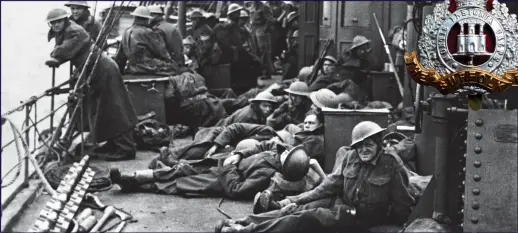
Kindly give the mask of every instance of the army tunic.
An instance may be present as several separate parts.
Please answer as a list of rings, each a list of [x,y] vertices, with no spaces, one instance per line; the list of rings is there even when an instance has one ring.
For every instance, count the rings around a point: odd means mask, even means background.
[[[166,47],[173,61],[174,61],[178,64],[184,64],[183,45],[182,41],[183,37],[177,27],[170,23],[165,20],[161,20],[155,27],[159,30],[163,31],[165,42]]]
[[[411,206],[414,200],[407,190],[409,182],[408,177],[398,156],[383,152],[373,161],[366,163],[361,162],[355,150],[349,150],[344,146],[336,152],[345,154],[341,165],[316,188],[311,191],[287,198],[291,201],[300,205],[294,207],[262,214],[249,216],[246,220],[249,224],[245,227],[244,232],[305,232],[326,231],[363,230],[376,226],[388,224],[404,224],[411,212]],[[347,212],[354,206],[356,213],[355,217]]]
[[[84,12],[79,19],[75,20],[74,20],[72,16],[68,18],[84,28],[88,33],[93,41],[95,42],[101,31],[102,27],[101,23],[94,19],[89,10],[85,10]]]
[[[214,126],[225,126],[236,123],[241,123],[262,124],[266,124],[266,116],[263,115],[257,104],[253,103],[251,103],[251,104],[234,112],[233,114],[224,119],[222,119]]]
[[[107,141],[116,137],[133,129],[137,122],[137,116],[134,107],[117,66],[113,60],[105,54],[101,54],[96,68],[92,71],[93,65],[95,58],[91,60],[87,66],[86,74],[92,73],[90,87],[90,92],[84,100],[87,118],[95,142]],[[69,21],[69,25],[66,25],[63,32],[57,33],[50,30],[48,36],[49,41],[55,37],[56,44],[50,56],[62,63],[69,61],[73,65],[81,70],[88,57],[93,48],[91,39],[85,29],[72,21]],[[97,57],[100,51],[96,49],[91,57]]]
[[[272,118],[267,121],[268,125],[276,129],[282,128],[289,124],[293,124],[297,125],[304,122],[305,116],[311,108],[311,102],[309,98],[305,98],[302,104],[298,106],[291,106],[289,102],[290,101],[286,101],[279,106],[272,114]]]

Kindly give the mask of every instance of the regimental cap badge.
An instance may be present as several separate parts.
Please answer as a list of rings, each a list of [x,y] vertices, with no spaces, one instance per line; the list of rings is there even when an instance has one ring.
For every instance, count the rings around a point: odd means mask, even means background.
[[[518,85],[518,25],[516,15],[508,13],[508,9],[505,4],[501,4],[496,0],[455,0],[452,7],[449,0],[434,5],[434,14],[426,17],[423,33],[418,44],[419,52],[405,53],[405,60],[410,76],[419,84],[436,87],[441,94],[466,94],[470,96],[479,96],[491,92],[504,92],[509,86]]]

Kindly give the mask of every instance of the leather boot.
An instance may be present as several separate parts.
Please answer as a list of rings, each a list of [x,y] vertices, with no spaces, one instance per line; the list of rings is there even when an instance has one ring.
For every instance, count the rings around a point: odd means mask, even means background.
[[[152,183],[154,180],[153,170],[150,169],[137,171],[133,173],[128,175],[122,174],[118,168],[110,168],[110,178],[113,183],[117,184],[121,187],[121,191],[126,192],[134,192],[141,191],[141,185]]]

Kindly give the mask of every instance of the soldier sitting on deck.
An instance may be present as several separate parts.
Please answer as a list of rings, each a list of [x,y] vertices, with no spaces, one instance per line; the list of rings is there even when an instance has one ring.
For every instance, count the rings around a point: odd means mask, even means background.
[[[123,175],[116,169],[111,169],[110,176],[112,182],[118,184],[123,192],[149,192],[173,195],[227,197],[233,199],[252,199],[256,193],[265,190],[268,186],[273,175],[277,172],[281,172],[285,179],[289,181],[297,181],[303,179],[308,173],[310,166],[309,159],[302,146],[291,148],[286,145],[279,145],[275,151],[270,151],[257,154],[244,158],[237,163],[233,161],[221,167],[217,167],[218,161],[212,158],[208,158],[198,162],[189,164],[180,161],[172,167],[165,166],[152,170],[141,170],[129,175]],[[240,148],[253,146],[258,141],[254,141],[252,145],[246,145]]]
[[[130,14],[134,16],[133,25],[124,31],[119,49],[115,58],[120,70],[124,74],[146,75],[169,76],[176,75],[178,71],[179,67],[172,59],[166,48],[165,40],[161,35],[162,31],[156,31],[151,28],[149,22],[152,18],[149,9],[144,6],[139,6]]]
[[[331,56],[326,56],[323,60],[322,67],[316,79],[309,86],[309,90],[312,91],[316,91],[326,87],[334,83],[341,81],[341,79],[336,72],[336,66],[337,62],[335,58]],[[308,81],[310,80],[306,80],[306,84]]]
[[[97,37],[98,37],[102,27],[101,23],[96,20],[91,14],[88,8],[91,8],[86,1],[70,1],[64,5],[69,7],[72,14],[69,19],[73,21],[84,28],[89,34],[92,40],[96,41]]]
[[[173,61],[174,61],[178,64],[184,64],[183,48],[182,41],[182,36],[180,32],[176,26],[166,21],[164,17],[164,13],[162,11],[161,7],[157,5],[149,6],[150,11],[150,15],[154,18],[151,21],[151,26],[161,31],[165,41],[167,51],[168,51]]]
[[[411,212],[411,206],[414,200],[407,190],[409,182],[408,176],[400,158],[391,152],[384,151],[382,145],[382,128],[374,122],[364,121],[353,127],[351,148],[343,147],[338,150],[337,154],[343,154],[343,159],[339,167],[317,187],[310,191],[284,199],[278,203],[283,209],[273,211],[236,220],[222,220],[216,226],[215,232],[323,232],[364,231],[372,227],[389,224],[403,225]]]
[[[303,122],[306,114],[311,108],[311,101],[309,98],[309,93],[308,86],[303,82],[298,81],[292,83],[289,88],[284,91],[289,94],[289,99],[283,103],[269,116],[267,120],[267,124],[276,129],[284,128],[287,124],[293,124],[297,125]]]
[[[276,106],[277,102],[274,96],[269,92],[265,92],[263,91],[257,95],[254,99],[250,99],[250,105],[247,106],[238,110],[228,117],[219,121],[215,126],[224,126],[229,125],[235,123],[243,123],[262,124],[266,124],[266,119],[273,111]]]

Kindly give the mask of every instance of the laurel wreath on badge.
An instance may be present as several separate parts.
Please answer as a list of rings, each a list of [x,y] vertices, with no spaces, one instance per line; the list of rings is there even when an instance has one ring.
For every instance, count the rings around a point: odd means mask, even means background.
[[[433,14],[426,17],[422,35],[418,43],[419,54],[415,51],[405,54],[405,61],[410,75],[418,84],[435,87],[442,94],[466,94],[470,96],[478,96],[492,92],[502,92],[511,86],[518,86],[518,26],[516,14],[509,14],[506,4],[501,4],[496,0],[492,0],[492,8],[489,12],[486,8],[489,0],[455,0],[455,12],[450,12],[450,1],[446,0],[435,5]]]

